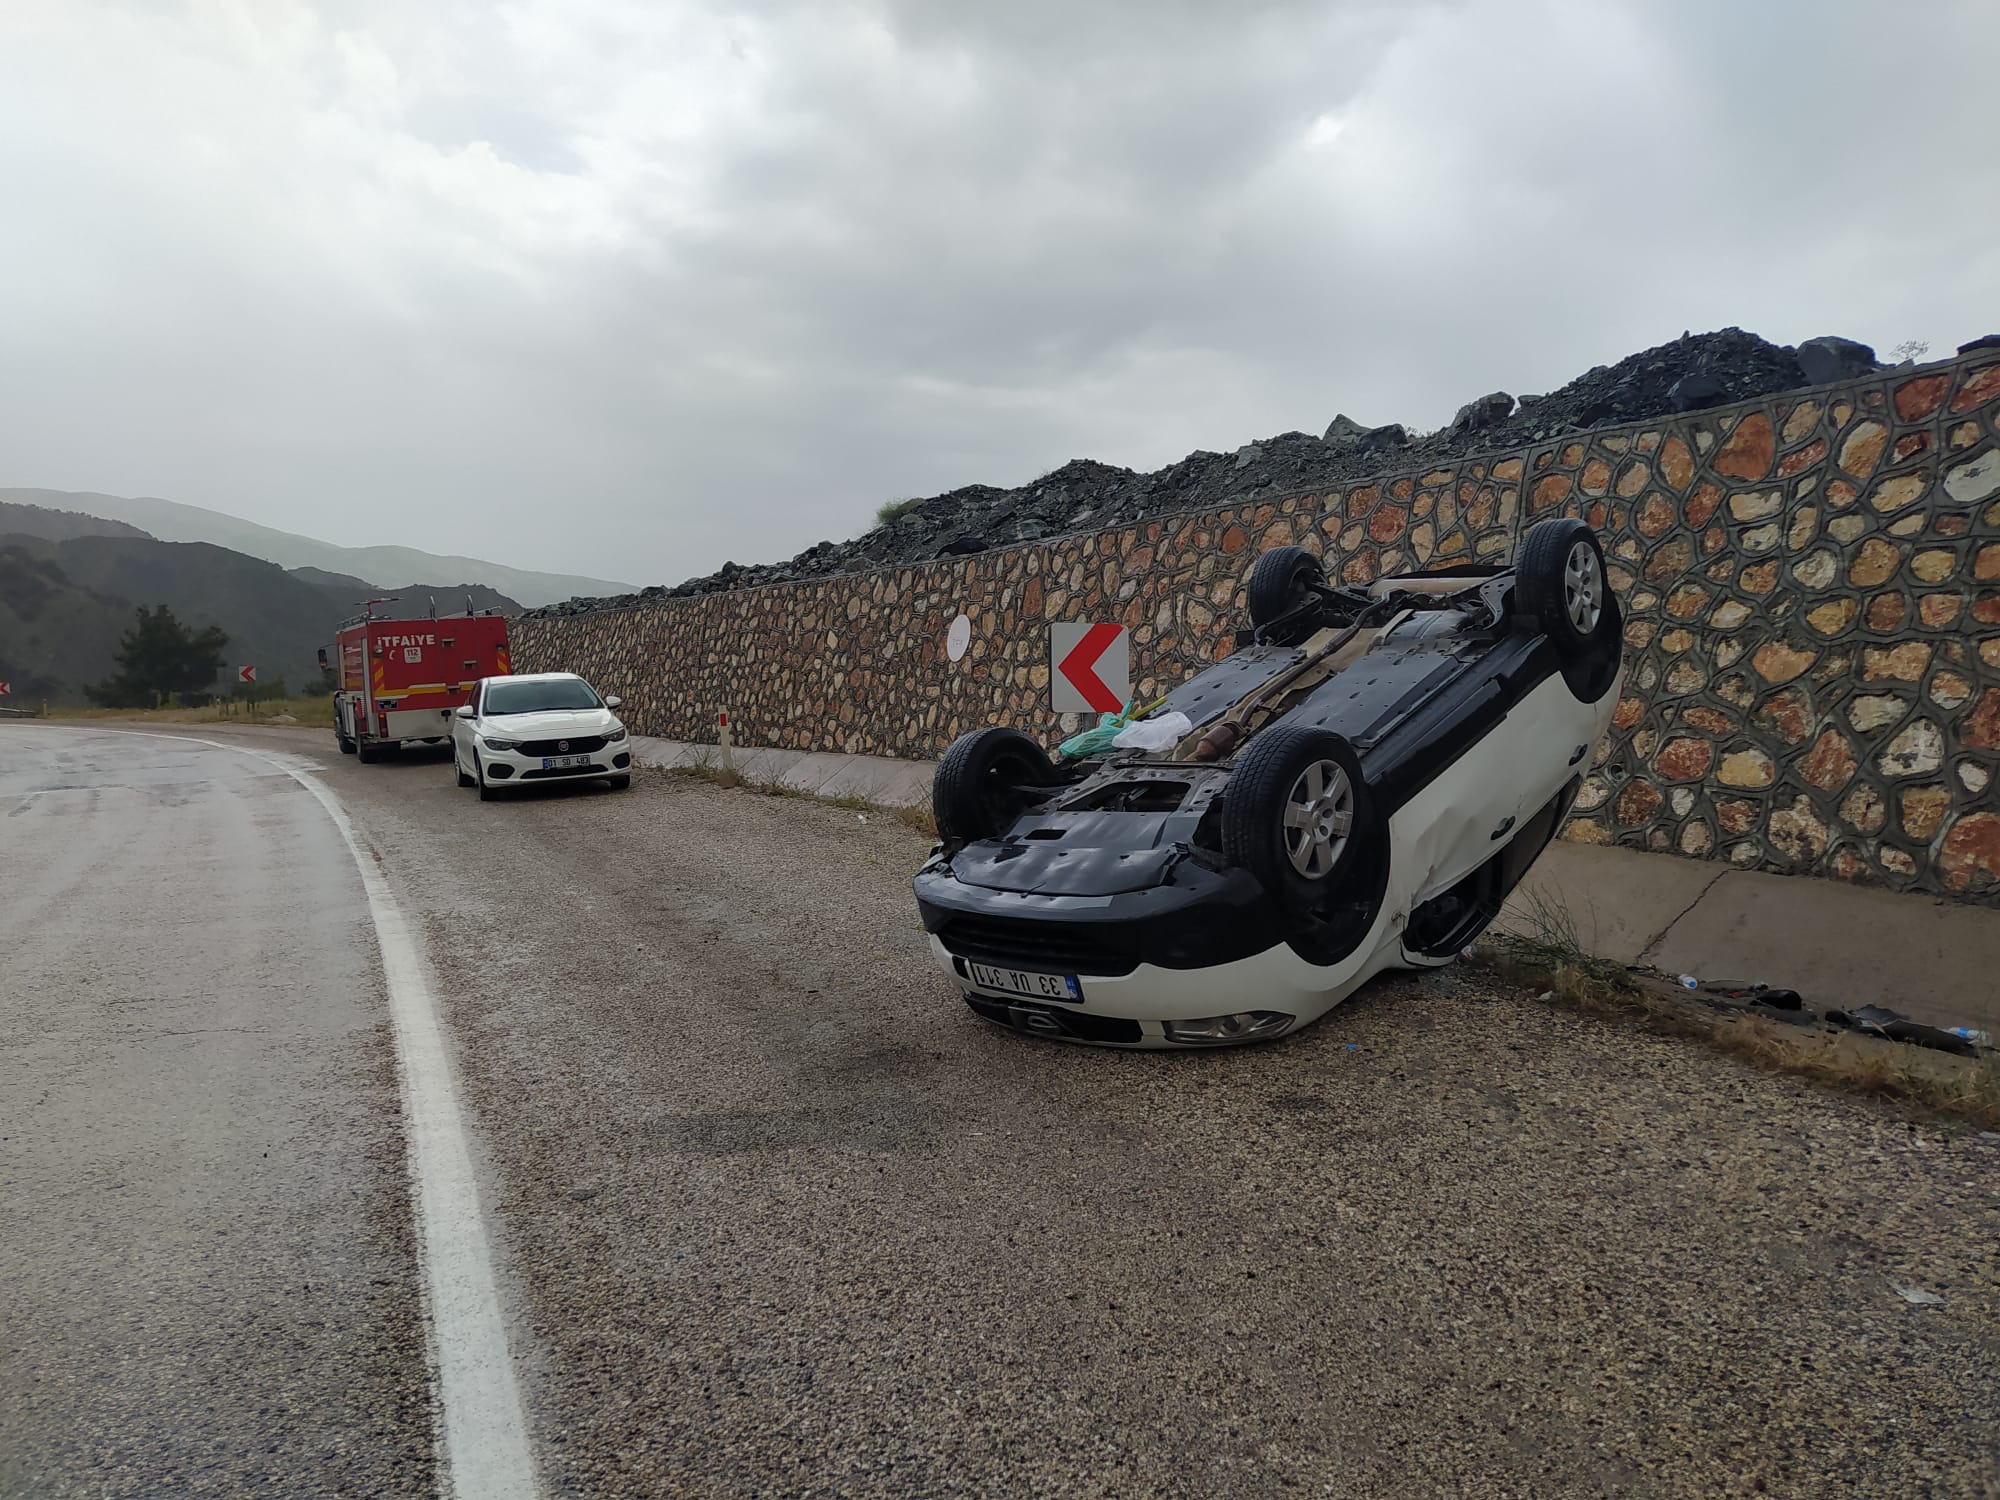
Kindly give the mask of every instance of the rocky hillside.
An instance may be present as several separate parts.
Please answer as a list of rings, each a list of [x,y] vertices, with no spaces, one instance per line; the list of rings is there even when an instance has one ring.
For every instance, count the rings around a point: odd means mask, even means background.
[[[50,541],[61,541],[82,536],[122,536],[143,537],[151,535],[140,528],[126,523],[80,512],[0,500],[0,535],[23,535]]]
[[[0,505],[67,513],[84,512],[88,517],[123,523],[130,534],[150,535],[164,541],[207,543],[290,569],[307,568],[376,581],[388,588],[418,590],[415,579],[461,579],[475,582],[509,597],[540,604],[582,593],[601,593],[630,587],[621,581],[517,569],[480,559],[436,554],[400,546],[345,547],[282,531],[208,509],[153,497],[125,497],[99,493],[0,487]],[[0,534],[22,529],[0,520]],[[411,497],[414,508],[425,504],[420,495]]]
[[[1225,453],[1198,451],[1160,471],[1144,473],[1088,460],[1073,460],[1028,485],[1011,489],[976,484],[916,502],[898,517],[849,542],[822,542],[786,562],[746,566],[730,563],[707,577],[608,598],[571,600],[530,613],[567,614],[970,553],[1070,532],[1114,526],[1161,513],[1217,507],[1257,496],[1341,485],[1392,469],[1420,467],[1582,430],[1748,399],[1765,394],[1844,379],[1881,367],[1870,347],[1840,338],[1818,338],[1795,347],[1775,345],[1738,328],[1683,337],[1587,372],[1547,395],[1492,393],[1467,403],[1443,430],[1421,435],[1399,425],[1367,427],[1341,415],[1320,436],[1292,431]]]
[[[356,612],[355,603],[383,591],[352,577],[313,571],[290,572],[266,561],[205,543],[168,543],[137,532],[113,535],[83,534],[52,540],[30,533],[0,534],[0,680],[12,680],[15,697],[80,704],[85,683],[102,680],[115,670],[114,654],[138,604],[169,606],[182,621],[196,627],[219,626],[228,636],[227,665],[256,664],[265,684],[282,678],[295,691],[317,680],[316,652],[331,644],[336,623]],[[520,613],[518,602],[481,585],[451,584],[394,590],[410,612],[462,610],[470,597],[475,608]]]

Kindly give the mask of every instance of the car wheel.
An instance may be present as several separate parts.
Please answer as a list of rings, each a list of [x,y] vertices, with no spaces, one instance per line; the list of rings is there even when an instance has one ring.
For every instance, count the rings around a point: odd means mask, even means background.
[[[631,784],[631,777],[628,773],[608,777],[608,784],[614,790],[628,790]]]
[[[475,779],[464,770],[455,750],[453,760],[457,786],[461,788],[475,786]]]
[[[1236,762],[1221,801],[1220,834],[1223,853],[1230,862],[1250,872],[1272,894],[1299,911],[1321,908],[1342,888],[1355,853],[1369,832],[1369,812],[1358,757],[1343,736],[1315,727],[1278,724],[1256,736]]]
[[[478,790],[479,799],[483,801],[497,800],[498,792],[487,782],[483,768],[475,751],[474,760],[474,780]]]
[[[1041,746],[1020,730],[996,726],[973,731],[956,739],[943,756],[933,782],[933,814],[942,840],[953,843],[971,842],[1003,833],[1026,809],[1033,789],[1056,785],[1062,778]]]
[[[1605,566],[1600,544],[1591,528],[1580,519],[1558,518],[1537,523],[1524,537],[1515,566],[1518,601],[1521,612],[1532,616],[1566,662],[1580,657],[1593,646],[1609,605]]]
[[[1314,599],[1313,588],[1324,585],[1325,575],[1321,560],[1305,548],[1287,545],[1262,554],[1253,566],[1246,590],[1251,625],[1258,629],[1303,609]],[[1318,626],[1311,615],[1287,623],[1282,630],[1268,637],[1279,645],[1297,645],[1309,637]]]

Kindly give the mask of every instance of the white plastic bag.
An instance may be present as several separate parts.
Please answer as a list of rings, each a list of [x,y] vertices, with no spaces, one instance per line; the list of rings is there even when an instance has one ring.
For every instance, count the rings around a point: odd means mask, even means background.
[[[1151,754],[1171,749],[1192,730],[1192,722],[1186,714],[1175,711],[1156,718],[1137,721],[1126,725],[1113,737],[1112,744],[1116,749],[1135,749]]]

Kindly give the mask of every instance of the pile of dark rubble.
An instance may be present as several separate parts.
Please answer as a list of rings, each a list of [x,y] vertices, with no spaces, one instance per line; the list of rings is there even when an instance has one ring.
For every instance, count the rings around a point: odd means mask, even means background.
[[[1164,469],[1148,474],[1088,460],[1075,460],[1015,490],[975,484],[917,502],[898,517],[848,542],[823,541],[787,562],[744,566],[730,561],[713,575],[614,598],[576,599],[527,612],[531,616],[568,615],[656,600],[823,577],[976,552],[1067,533],[1106,528],[1165,513],[1214,508],[1260,497],[1347,484],[1392,470],[1427,466],[1575,432],[1754,398],[1765,394],[1852,378],[1882,367],[1869,347],[1841,338],[1818,338],[1794,348],[1775,345],[1738,328],[1682,338],[1588,372],[1548,395],[1493,393],[1468,403],[1439,432],[1416,434],[1399,425],[1368,427],[1340,414],[1321,437],[1294,431],[1245,445],[1231,454],[1199,451]]]

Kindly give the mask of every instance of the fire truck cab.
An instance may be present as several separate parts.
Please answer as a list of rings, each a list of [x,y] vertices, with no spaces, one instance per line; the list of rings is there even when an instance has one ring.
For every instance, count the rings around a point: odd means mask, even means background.
[[[339,626],[334,646],[338,664],[321,663],[337,671],[333,723],[340,750],[370,764],[405,743],[443,744],[450,738],[452,713],[467,701],[481,678],[512,675],[505,618],[491,610],[450,615],[405,618],[376,614],[376,607],[398,602],[393,598],[367,601],[362,613]]]

